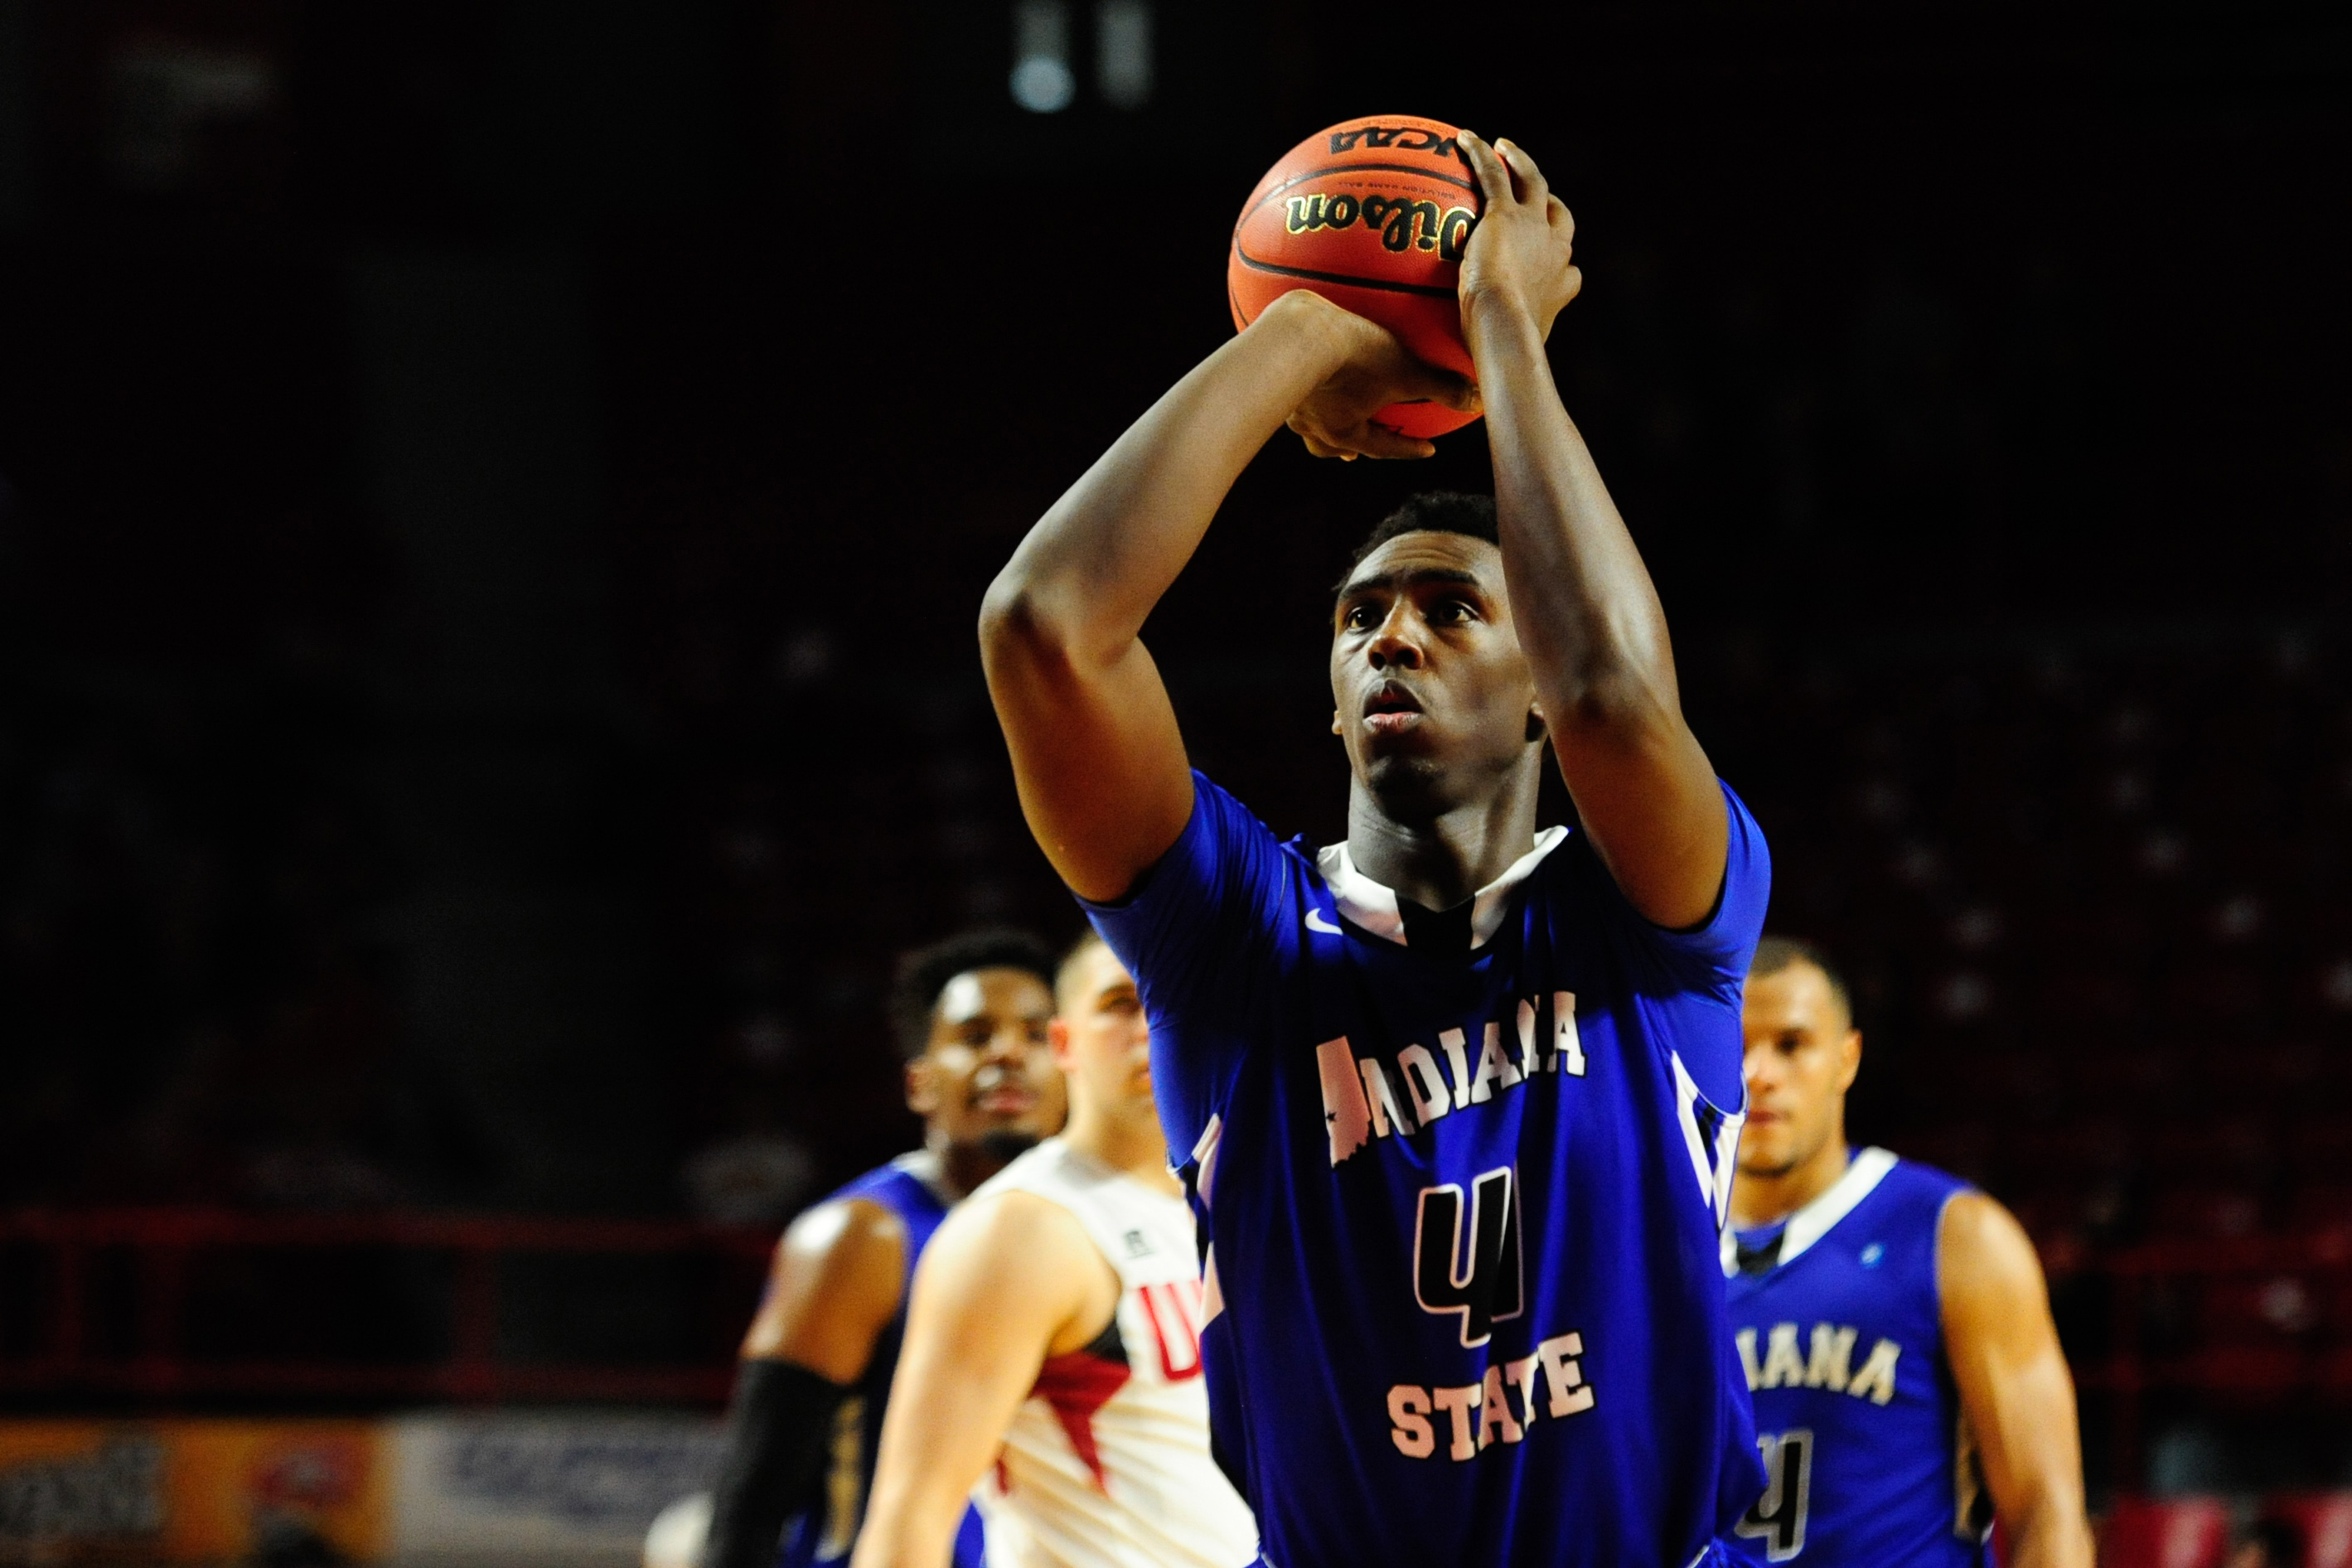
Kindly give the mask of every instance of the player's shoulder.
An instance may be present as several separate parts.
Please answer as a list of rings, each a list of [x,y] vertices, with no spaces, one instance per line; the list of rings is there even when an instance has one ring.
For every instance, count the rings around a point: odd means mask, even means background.
[[[2035,1258],[2033,1246],[2021,1223],[1998,1200],[1969,1184],[1957,1182],[1948,1194],[1939,1214],[1938,1248],[1941,1264],[1948,1270],[1956,1262],[1973,1262],[1994,1272],[2013,1272],[2020,1263]]]
[[[774,1267],[779,1276],[794,1275],[812,1279],[824,1292],[897,1289],[904,1266],[910,1228],[898,1209],[853,1186],[808,1207],[787,1226],[777,1246]]]
[[[1222,848],[1230,851],[1252,846],[1272,850],[1282,843],[1272,828],[1243,800],[1196,768],[1192,773],[1194,791],[1194,814],[1187,830],[1206,834]]]
[[[1010,1266],[1017,1273],[1024,1264],[1052,1267],[1055,1259],[1092,1245],[1083,1222],[1073,1207],[1085,1176],[1057,1137],[1025,1152],[980,1187],[950,1215],[932,1243],[932,1250],[950,1257],[968,1252],[980,1257],[1002,1256],[1016,1261]]]
[[[1957,1194],[1977,1192],[1975,1185],[1966,1178],[1924,1162],[1901,1155],[1894,1151],[1864,1150],[1864,1153],[1883,1153],[1889,1163],[1884,1182],[1891,1184],[1888,1191],[1946,1201]]]

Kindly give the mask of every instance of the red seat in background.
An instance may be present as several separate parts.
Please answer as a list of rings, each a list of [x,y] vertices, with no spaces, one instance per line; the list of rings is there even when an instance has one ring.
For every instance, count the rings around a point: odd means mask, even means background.
[[[2222,1501],[2209,1497],[2160,1500],[2126,1498],[2117,1500],[2102,1526],[2099,1559],[2103,1568],[2221,1568],[2229,1543],[2229,1512]]]
[[[2305,1554],[2295,1568],[2352,1568],[2352,1492],[2283,1494],[2266,1500],[2263,1509],[2265,1515],[2287,1521],[2296,1527],[2305,1542]]]

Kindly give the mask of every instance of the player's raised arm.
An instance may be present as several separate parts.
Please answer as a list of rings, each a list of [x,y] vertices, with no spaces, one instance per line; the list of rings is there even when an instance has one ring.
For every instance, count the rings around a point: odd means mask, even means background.
[[[1653,584],[1582,439],[1561,404],[1544,350],[1551,322],[1581,287],[1572,258],[1573,219],[1530,158],[1507,141],[1491,146],[1465,131],[1458,140],[1482,185],[1486,209],[1464,257],[1459,288],[1465,327],[1485,400],[1511,613],[1532,670],[1558,760],[1591,840],[1628,900],[1651,921],[1672,929],[1698,924],[1712,911],[1725,869],[1729,821],[1708,761],[1683,718],[1667,628]]]
[[[904,1343],[885,1422],[867,1514],[852,1559],[852,1568],[942,1568],[969,1497],[995,1457],[1015,1412],[1031,1391],[1047,1354],[1069,1349],[1070,1325],[1108,1314],[1118,1289],[1079,1224],[1062,1208],[1024,1192],[982,1197],[944,1222],[918,1268]]]
[[[1288,423],[1319,457],[1421,457],[1433,447],[1370,423],[1370,415],[1395,400],[1424,397],[1468,407],[1476,395],[1462,381],[1412,361],[1387,331],[1302,291],[1282,299],[1161,396],[1034,527],[990,589],[980,618],[982,655],[993,700],[1007,737],[1024,814],[1045,853],[1074,892],[1096,901],[1120,899],[1178,838],[1192,808],[1190,771],[1170,701],[1139,633],[1145,619],[1190,558],[1235,479],[1269,437]]]
[[[1993,1200],[1974,1193],[1955,1196],[1946,1210],[1937,1244],[1946,1351],[1969,1428],[1975,1435],[2006,1543],[2004,1560],[2014,1568],[2092,1568],[2093,1548],[2085,1516],[2074,1391],[2049,1310],[2044,1280],[2029,1239],[2012,1217]]]

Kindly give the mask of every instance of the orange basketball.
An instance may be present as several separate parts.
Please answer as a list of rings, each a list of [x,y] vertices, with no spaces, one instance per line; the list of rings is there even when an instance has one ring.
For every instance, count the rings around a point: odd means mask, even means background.
[[[1228,269],[1229,298],[1237,328],[1246,328],[1274,300],[1293,289],[1307,289],[1391,330],[1413,354],[1432,363],[1469,376],[1474,370],[1462,331],[1456,289],[1461,255],[1484,205],[1475,179],[1456,146],[1454,126],[1414,116],[1392,115],[1350,120],[1318,132],[1293,149],[1258,183],[1235,225]],[[1379,422],[1412,437],[1428,437],[1459,428],[1475,418],[1430,402],[1391,405],[1376,416]]]

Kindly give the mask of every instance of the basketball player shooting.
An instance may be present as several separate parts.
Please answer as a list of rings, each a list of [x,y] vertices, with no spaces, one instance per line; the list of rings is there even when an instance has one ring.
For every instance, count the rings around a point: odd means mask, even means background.
[[[1154,1112],[1148,1034],[1133,980],[1092,932],[1066,959],[1056,984],[1055,1053],[1070,1085],[1069,1129],[1013,1162],[944,1224],[917,1276],[907,1338],[876,1475],[872,1519],[856,1549],[853,1568],[937,1568],[970,1493],[984,1512],[991,1568],[1243,1568],[1255,1558],[1255,1526],[1211,1456],[1198,1341],[1201,1285],[1188,1213]]]
[[[1161,1113],[1203,1240],[1203,1353],[1217,1457],[1257,1515],[1265,1559],[1279,1565],[1711,1563],[1764,1480],[1718,1276],[1717,1244],[1741,1103],[1738,994],[1768,896],[1769,858],[1752,818],[1717,778],[1682,714],[1664,618],[1643,564],[1555,389],[1544,346],[1553,320],[1579,291],[1570,216],[1523,150],[1459,135],[1486,204],[1462,258],[1458,297],[1478,388],[1411,360],[1389,332],[1303,291],[1283,296],[1160,399],[1033,529],[990,591],[981,622],[985,665],[1034,834],[1141,987]],[[1370,422],[1373,410],[1419,397],[1468,408],[1483,394],[1496,496],[1419,498],[1373,531],[1337,595],[1328,660],[1338,733],[1352,767],[1346,841],[1317,850],[1281,842],[1229,795],[1194,772],[1139,627],[1189,560],[1241,468],[1286,424],[1320,457],[1415,458],[1433,448]],[[1574,796],[1582,826],[1537,831],[1538,787],[1548,746]]]
[[[2074,1387],[2054,1331],[2041,1269],[2028,1237],[2001,1205],[1951,1175],[1874,1148],[1853,1151],[1845,1141],[1844,1100],[1860,1067],[1862,1046],[1844,983],[1816,949],[1776,937],[1759,946],[1743,1004],[1750,1119],[1741,1142],[1724,1260],[1733,1321],[1753,1396],[1769,1479],[1762,1497],[1735,1529],[1745,1552],[1769,1563],[1865,1568],[1889,1563],[1990,1568],[1991,1524],[2002,1525],[2006,1568],[2091,1568]]]

